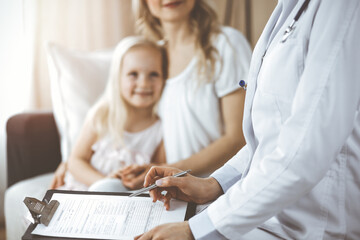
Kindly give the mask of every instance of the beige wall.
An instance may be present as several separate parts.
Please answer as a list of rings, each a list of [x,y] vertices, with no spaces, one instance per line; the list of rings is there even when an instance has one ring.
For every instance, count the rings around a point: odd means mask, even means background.
[[[252,47],[254,47],[265,25],[277,3],[277,0],[213,0],[220,19],[220,21],[226,25],[232,26],[240,30],[246,37],[250,43]]]
[[[264,28],[266,23],[270,16],[277,3],[277,0],[248,0],[252,3],[250,5],[250,9],[251,21],[250,19],[251,31],[249,38],[250,36],[252,46],[254,47]]]

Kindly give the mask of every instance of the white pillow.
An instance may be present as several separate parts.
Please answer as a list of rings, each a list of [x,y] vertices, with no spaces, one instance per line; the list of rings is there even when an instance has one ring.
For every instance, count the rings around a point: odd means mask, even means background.
[[[48,66],[50,77],[51,95],[54,115],[60,136],[62,160],[66,161],[82,127],[87,112],[103,92],[106,84],[112,56],[113,50],[90,52],[78,51],[70,50],[54,44],[50,43],[47,46],[48,62]]]

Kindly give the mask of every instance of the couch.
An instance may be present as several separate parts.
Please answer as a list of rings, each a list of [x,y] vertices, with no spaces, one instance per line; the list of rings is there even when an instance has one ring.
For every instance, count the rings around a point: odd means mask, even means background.
[[[12,116],[7,122],[6,130],[7,134],[7,165],[8,187],[22,180],[26,179],[46,173],[53,172],[61,161],[60,145],[60,141],[54,117],[52,112],[34,112],[32,113],[23,113]]]
[[[9,119],[7,123],[8,187],[21,180],[49,172],[53,172],[60,161],[66,161],[70,153],[72,147],[82,126],[84,119],[88,111],[105,89],[113,51],[113,48],[105,50],[93,51],[82,51],[68,48],[52,43],[48,43],[46,48],[47,54],[52,106],[51,112],[34,112],[17,114]]]
[[[33,112],[31,113],[23,113],[15,115],[9,118],[6,125],[7,139],[7,165],[8,187],[5,193],[5,209],[6,232],[8,240],[16,240],[20,239],[30,222],[26,218],[28,211],[23,201],[26,196],[34,197],[41,200],[48,188],[53,177],[53,172],[61,161],[60,140],[53,113],[51,112]]]

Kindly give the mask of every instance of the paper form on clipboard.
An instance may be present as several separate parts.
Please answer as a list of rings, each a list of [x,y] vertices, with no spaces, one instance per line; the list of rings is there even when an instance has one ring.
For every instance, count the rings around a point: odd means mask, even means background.
[[[56,237],[86,238],[97,239],[132,239],[136,236],[145,232],[160,224],[172,222],[179,222],[184,220],[186,213],[188,203],[175,200],[171,201],[171,208],[168,212],[160,201],[153,204],[151,197],[133,197],[113,195],[81,194],[74,194],[54,193],[51,198],[59,201],[60,205],[54,215],[51,221],[47,227],[41,224],[37,225],[31,234],[36,235]]]

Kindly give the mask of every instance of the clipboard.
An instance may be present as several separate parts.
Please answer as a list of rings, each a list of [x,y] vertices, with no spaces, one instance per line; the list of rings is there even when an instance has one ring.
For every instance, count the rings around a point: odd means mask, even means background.
[[[72,194],[93,195],[99,195],[120,196],[128,196],[132,193],[130,192],[100,192],[82,191],[78,191],[58,190],[48,190],[45,195],[43,199],[44,202],[50,202],[51,198],[52,198],[53,194],[57,193],[64,194]],[[36,235],[32,234],[32,231],[36,228],[37,224],[38,223],[31,223],[22,237],[22,240],[30,240],[34,239],[45,240],[49,240],[70,239],[93,239],[91,238],[76,238],[60,237],[44,236]],[[193,216],[195,215],[196,208],[196,204],[194,203],[188,203],[184,220],[188,220],[189,219]],[[150,197],[149,194],[142,194],[137,197]]]

